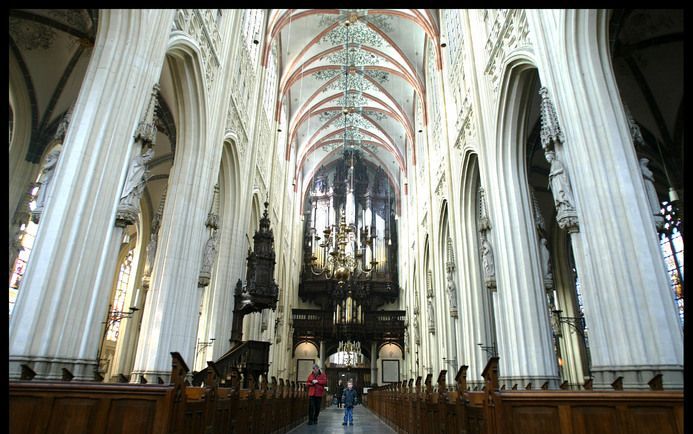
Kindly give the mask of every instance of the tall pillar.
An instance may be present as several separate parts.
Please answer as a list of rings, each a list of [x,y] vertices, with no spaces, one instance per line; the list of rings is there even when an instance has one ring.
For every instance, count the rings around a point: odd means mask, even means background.
[[[93,380],[102,322],[106,314],[115,265],[114,246],[120,243],[120,228],[114,227],[114,218],[130,154],[126,151],[132,143],[134,130],[147,103],[150,90],[160,74],[174,10],[101,10],[96,43],[73,113],[72,121],[66,136],[61,157],[52,180],[53,185],[43,214],[27,269],[10,322],[9,333],[9,375],[11,379],[20,378],[22,364],[28,364],[36,373],[36,379],[61,379],[64,368],[78,380]]]
[[[661,373],[665,388],[683,388],[683,335],[655,228],[624,108],[611,66],[608,36],[608,14],[605,10],[527,11],[531,33],[536,34],[536,50],[542,83],[552,95],[565,137],[564,158],[570,170],[580,224],[579,239],[572,238],[581,286],[586,324],[588,328],[594,388],[608,388],[615,379],[623,376],[623,388],[645,388],[654,375]],[[562,44],[555,44],[556,31],[561,32]]]
[[[377,342],[372,342],[371,347],[371,384],[376,387],[379,383],[377,375],[378,375],[377,364],[378,353],[377,352]]]
[[[519,181],[517,167],[525,163],[525,157],[517,145],[518,137],[525,137],[524,126],[519,122],[507,122],[499,126],[495,147],[489,147],[485,159],[489,168],[484,196],[487,200],[489,222],[480,221],[481,250],[485,284],[489,290],[494,290],[492,299],[495,311],[497,352],[499,359],[499,375],[501,383],[509,388],[517,384],[520,388],[531,382],[536,387],[548,382],[548,387],[557,388],[560,382],[545,294],[541,263],[536,243],[533,217],[528,185]],[[515,75],[506,90],[507,111],[517,110],[523,98],[523,81]],[[493,352],[492,342],[477,342],[481,347],[487,360]],[[493,229],[489,230],[491,222]]]
[[[325,342],[324,340],[320,340],[319,357],[319,361],[320,369],[324,371],[325,367]]]
[[[215,130],[207,128],[210,122],[205,89],[204,66],[195,47],[182,38],[173,37],[168,53],[170,71],[178,110],[176,118],[179,135],[176,146],[176,158],[169,177],[166,201],[164,207],[159,244],[152,269],[151,282],[146,301],[131,382],[136,382],[143,378],[148,382],[168,381],[171,370],[171,352],[179,352],[188,365],[193,364],[199,315],[199,278],[205,251],[210,249],[209,234],[204,225],[213,199],[214,186],[217,182],[221,149],[210,137],[214,137]]]

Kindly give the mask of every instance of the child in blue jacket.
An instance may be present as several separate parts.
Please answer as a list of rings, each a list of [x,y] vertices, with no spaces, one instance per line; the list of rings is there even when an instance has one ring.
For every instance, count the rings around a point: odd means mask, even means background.
[[[347,386],[342,395],[342,402],[345,408],[344,420],[342,425],[347,425],[348,420],[349,425],[353,425],[353,408],[357,403],[357,393],[355,389],[353,389],[353,385],[352,381],[348,381]]]

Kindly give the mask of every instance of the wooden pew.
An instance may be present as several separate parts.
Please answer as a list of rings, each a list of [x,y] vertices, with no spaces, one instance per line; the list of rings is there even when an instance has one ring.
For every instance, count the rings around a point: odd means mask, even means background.
[[[271,434],[288,432],[306,418],[308,402],[306,391],[294,382],[292,390],[283,379],[278,386],[274,377],[269,385],[266,376],[261,377],[259,390],[253,377],[248,377],[249,389],[242,389],[241,376],[236,368],[225,370],[224,387],[220,387],[219,371],[213,362],[209,362],[203,387],[191,387],[186,380],[188,368],[179,353],[172,353],[171,384],[141,384],[86,382],[75,382],[67,379],[61,382],[33,381],[31,375],[24,380],[10,382],[10,434],[241,434],[246,433]]]
[[[467,391],[467,366],[460,367],[455,378],[457,390],[451,390],[445,383],[445,370],[439,373],[436,392],[432,390],[431,375],[426,375],[425,390],[421,390],[421,377],[417,378],[415,387],[406,383],[374,388],[369,391],[369,408],[400,433],[430,434],[434,433],[495,434],[586,434],[597,433],[620,434],[683,434],[683,390],[662,390],[661,376],[655,376],[649,383],[651,390],[637,391],[624,390],[618,377],[612,385],[612,390],[595,390],[588,388],[577,392],[565,389],[549,390],[548,384],[515,386],[507,390],[499,387],[498,357],[492,357],[488,362],[482,374],[484,385],[482,390]]]
[[[13,434],[45,433],[56,434],[99,434],[103,433],[124,434],[169,434],[174,387],[170,385],[109,384],[85,382],[12,381],[9,385],[9,432]]]

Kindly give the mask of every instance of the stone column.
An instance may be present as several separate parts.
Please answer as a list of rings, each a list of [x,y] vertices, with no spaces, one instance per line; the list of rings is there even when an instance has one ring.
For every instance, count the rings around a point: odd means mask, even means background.
[[[152,85],[157,81],[161,71],[174,10],[101,10],[96,43],[73,113],[72,122],[65,139],[60,163],[56,169],[31,256],[9,327],[9,375],[11,379],[20,378],[21,364],[28,364],[37,374],[36,379],[56,380],[62,377],[63,369],[67,369],[77,380],[93,380],[102,322],[105,318],[114,270],[114,244],[120,243],[119,230],[113,224],[123,180],[131,154],[126,151],[132,143],[134,130],[145,108]]]
[[[377,342],[372,342],[371,347],[371,384],[376,386],[379,384],[378,377],[377,360],[378,356],[377,349]]]
[[[209,116],[210,111],[205,91],[205,73],[196,47],[187,39],[174,34],[167,55],[178,110],[176,118],[179,135],[176,147],[176,158],[170,174],[161,227],[159,243],[152,270],[150,288],[147,294],[136,358],[131,377],[132,383],[144,378],[147,382],[168,381],[171,370],[171,352],[179,352],[188,365],[193,363],[199,314],[199,286],[200,266],[204,254],[203,247],[209,238],[204,225],[213,197],[212,192],[218,178],[221,149],[217,140],[221,140],[221,134],[217,135]]]
[[[517,143],[518,137],[524,137],[523,125],[514,123],[502,126],[496,139],[496,146],[488,150],[489,154],[485,156],[488,167],[486,196],[488,205],[488,217],[493,223],[493,231],[488,231],[484,222],[480,222],[481,247],[488,243],[492,245],[493,261],[481,260],[492,271],[495,267],[495,292],[492,298],[496,322],[497,353],[499,357],[499,374],[501,382],[509,388],[516,384],[521,388],[531,382],[536,388],[548,381],[551,388],[558,388],[560,378],[555,354],[538,249],[536,247],[536,238],[528,185],[518,181],[518,172],[514,169],[525,162],[525,156],[518,152],[505,152],[511,142],[514,150],[522,148]],[[507,97],[508,111],[518,107],[519,86],[509,87]],[[490,342],[477,342],[487,361],[493,349]],[[484,271],[485,285],[491,290],[489,274]]]
[[[320,369],[324,371],[325,367],[325,342],[324,340],[320,340],[319,347],[320,345],[319,352],[319,361]]]
[[[608,388],[616,378],[623,377],[623,388],[645,388],[655,374],[663,373],[664,389],[683,387],[683,335],[655,229],[655,224],[640,171],[626,116],[612,69],[608,44],[608,13],[603,10],[527,11],[531,33],[535,35],[537,59],[542,83],[552,95],[565,136],[564,158],[570,169],[580,223],[579,240],[572,238],[580,280],[591,355],[594,388]]]

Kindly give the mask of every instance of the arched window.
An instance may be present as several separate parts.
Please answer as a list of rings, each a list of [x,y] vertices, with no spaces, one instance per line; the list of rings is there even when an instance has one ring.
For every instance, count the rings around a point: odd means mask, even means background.
[[[458,113],[462,110],[463,106],[464,98],[466,92],[464,80],[464,44],[462,28],[461,10],[457,9],[443,10],[445,20],[448,43],[448,57],[449,61],[448,78],[451,86],[451,90]]]
[[[269,54],[265,79],[264,98],[263,105],[268,119],[272,119],[273,115],[274,104],[276,97],[278,79],[277,74],[277,64],[276,45],[273,46]]]
[[[132,265],[134,246],[133,244],[133,248],[129,251],[121,263],[113,301],[111,309],[113,311],[121,312],[124,310],[125,298],[132,270]],[[108,329],[106,335],[106,339],[115,342],[118,338],[120,326],[120,320],[116,321],[112,321],[108,326]]]
[[[661,211],[665,218],[665,222],[660,233],[660,245],[670,279],[682,326],[684,321],[684,250],[683,239],[681,235],[681,219],[677,208],[675,204],[669,201],[663,201]]]
[[[251,61],[250,63],[254,73],[256,69],[256,65],[260,49],[260,44],[265,11],[260,9],[246,9],[243,18],[243,30],[242,35],[245,49],[248,51]]]
[[[9,284],[9,315],[11,316],[16,300],[21,282],[24,275],[38,227],[38,225],[29,219],[27,222],[20,224],[19,229],[19,233],[17,237],[18,248],[19,252],[11,270],[11,274]],[[29,208],[31,212],[36,208],[36,198],[38,191],[38,177],[36,181],[32,186],[30,191]]]

